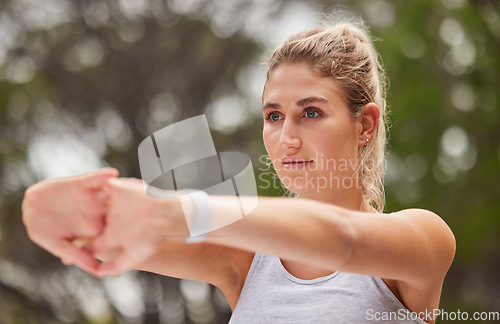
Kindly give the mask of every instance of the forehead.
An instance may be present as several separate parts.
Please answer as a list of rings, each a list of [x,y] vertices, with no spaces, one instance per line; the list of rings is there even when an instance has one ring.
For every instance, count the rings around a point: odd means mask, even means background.
[[[302,62],[298,63],[284,63],[280,65],[270,73],[265,85],[262,98],[264,103],[268,101],[275,101],[281,99],[285,96],[290,97],[295,97],[295,99],[300,99],[299,97],[316,95],[344,101],[341,90],[336,82],[332,78],[324,77],[314,71],[308,63]]]

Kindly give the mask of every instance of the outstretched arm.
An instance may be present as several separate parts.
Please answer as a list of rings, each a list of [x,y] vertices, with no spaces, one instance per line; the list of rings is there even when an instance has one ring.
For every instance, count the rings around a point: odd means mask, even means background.
[[[427,281],[429,277],[439,277],[441,281],[448,269],[454,256],[455,242],[452,232],[442,219],[429,211],[412,209],[390,214],[356,212],[332,205],[305,199],[265,198],[260,197],[255,209],[250,214],[231,224],[208,233],[206,242],[248,251],[258,251],[291,260],[305,262],[324,268],[370,275],[418,284]],[[111,203],[105,235],[96,244],[97,249],[106,250],[127,245],[132,250],[102,267],[108,275],[116,269],[125,270],[122,264],[127,262],[127,256],[138,257],[142,248],[136,243],[147,240],[143,236],[150,232],[150,237],[187,237],[189,233],[179,200],[162,200],[146,197],[142,189],[120,179],[111,179],[108,183],[114,193],[116,204]],[[210,196],[212,224],[223,223],[234,201],[232,197]],[[147,202],[147,206],[137,210],[140,201]]]
[[[356,212],[328,204],[304,199],[259,198],[257,206],[252,212],[238,221],[208,233],[205,243],[214,244],[240,251],[257,251],[287,259],[311,264],[323,268],[376,276],[397,281],[399,291],[403,293],[406,305],[416,304],[413,300],[433,299],[431,305],[436,305],[444,277],[454,256],[455,244],[453,234],[445,223],[437,215],[425,210],[411,209],[388,215],[384,214]],[[104,264],[102,268],[102,274],[114,274],[133,268],[162,273],[161,252],[152,238],[161,236],[186,237],[189,233],[179,200],[161,200],[149,198],[152,203],[148,218],[137,217],[146,213],[132,210],[124,205],[114,221],[112,211],[104,237],[100,242],[100,248],[104,250],[120,246],[125,247],[125,251],[117,258]],[[234,197],[210,196],[209,201],[213,224],[223,224],[234,203]],[[149,251],[136,246],[148,240],[152,242],[150,255],[146,263],[137,261],[138,254],[132,251]],[[131,214],[126,233],[113,225],[127,213]],[[150,219],[153,225],[145,226],[142,235],[134,234],[131,228],[138,231],[141,219]],[[139,197],[136,192],[132,197],[123,197],[118,201],[137,203]],[[116,188],[123,187],[122,180],[110,179],[109,185]],[[189,259],[192,267],[204,267],[199,263]],[[126,238],[119,242],[119,233]],[[235,265],[231,262],[226,262],[229,268]]]
[[[452,232],[442,219],[429,211],[417,209],[411,209],[392,214],[368,213],[352,211],[332,205],[304,199],[266,198],[259,198],[258,206],[253,212],[239,221],[209,233],[206,241],[253,251],[258,251],[287,259],[309,263],[323,268],[370,275],[417,284],[421,284],[433,277],[444,278],[454,256],[455,242]],[[228,198],[222,197],[210,197],[214,218],[224,211]]]

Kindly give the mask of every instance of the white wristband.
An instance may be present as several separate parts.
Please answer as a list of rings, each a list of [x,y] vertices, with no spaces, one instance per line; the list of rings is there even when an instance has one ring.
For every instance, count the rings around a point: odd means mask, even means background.
[[[201,242],[205,239],[207,234],[210,230],[211,218],[211,214],[209,200],[209,195],[205,192],[201,190],[187,194],[191,198],[191,202],[193,207],[193,214],[191,224],[188,224],[190,235],[189,237],[186,237],[185,241],[191,243]]]

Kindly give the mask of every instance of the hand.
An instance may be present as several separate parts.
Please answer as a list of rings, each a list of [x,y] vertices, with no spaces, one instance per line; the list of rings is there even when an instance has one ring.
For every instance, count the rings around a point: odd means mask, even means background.
[[[74,239],[81,237],[92,238],[97,236],[104,230],[104,217],[107,212],[103,193],[100,189],[107,180],[118,176],[118,170],[110,168],[107,168],[81,176],[43,181],[30,187],[26,190],[22,205],[22,218],[29,236],[31,240],[58,257],[66,264],[73,264],[92,274],[96,275],[100,264],[94,257],[91,251],[78,247],[72,243]]]
[[[95,255],[105,261],[98,271],[99,276],[117,275],[126,271],[139,268],[140,264],[154,254],[157,250],[161,239],[168,235],[177,235],[184,238],[187,234],[187,228],[179,199],[158,199],[147,196],[144,187],[144,181],[129,178],[109,179],[103,187],[109,199],[109,212],[106,219],[106,226],[103,234],[93,241],[90,245]]]

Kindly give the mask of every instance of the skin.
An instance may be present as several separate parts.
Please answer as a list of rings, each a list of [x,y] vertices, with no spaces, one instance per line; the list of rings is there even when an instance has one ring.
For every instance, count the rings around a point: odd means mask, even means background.
[[[118,175],[117,169],[106,168],[96,172],[88,173],[82,176],[63,179],[47,180],[31,186],[25,193],[22,205],[22,218],[26,227],[27,233],[31,240],[60,258],[66,265],[73,264],[92,274],[96,275],[100,264],[89,250],[75,246],[72,241],[80,237],[93,238],[98,236],[104,229],[104,218],[107,211],[101,189],[107,180]]]
[[[264,129],[263,136],[265,146],[279,176],[290,191],[297,193],[302,197],[334,204],[354,210],[361,210],[363,201],[362,191],[356,180],[355,167],[358,161],[358,149],[364,146],[373,136],[379,116],[379,110],[374,103],[366,106],[364,117],[360,121],[352,117],[336,85],[329,79],[316,77],[306,63],[283,65],[274,72],[267,83],[263,98]],[[286,163],[286,159],[306,160],[308,163]],[[364,208],[367,212],[373,210],[365,204]],[[315,180],[306,182],[306,176]],[[329,179],[340,179],[337,183]]]
[[[65,224],[70,234],[58,235],[61,239],[52,244],[46,244],[54,231],[63,232],[56,221],[64,218],[64,210],[60,210],[54,215],[58,202],[62,200],[74,203],[85,199],[81,191],[70,191],[51,196],[52,186],[48,183],[39,184],[37,190],[28,190],[23,207],[23,218],[31,238],[45,248],[57,255],[61,242],[67,243],[79,235],[93,238],[92,243],[66,254],[67,261],[80,266],[84,258],[81,253],[91,251],[96,255],[110,254],[114,257],[100,266],[93,272],[100,276],[119,274],[131,269],[138,269],[175,277],[199,280],[214,284],[223,291],[232,309],[235,307],[252,261],[255,251],[280,256],[283,265],[292,275],[304,279],[310,279],[329,274],[337,270],[381,277],[399,300],[412,311],[421,312],[438,308],[442,284],[454,256],[455,248],[454,236],[443,220],[432,212],[418,209],[405,210],[388,215],[376,213],[364,198],[359,187],[327,186],[318,191],[318,187],[307,186],[303,178],[307,175],[319,179],[332,176],[356,178],[355,167],[328,169],[317,167],[323,160],[352,162],[347,165],[356,165],[359,150],[373,137],[379,116],[379,109],[374,103],[367,104],[360,118],[353,118],[333,81],[316,75],[306,64],[283,65],[273,71],[267,81],[263,97],[263,114],[271,112],[274,120],[265,120],[263,133],[265,145],[281,179],[290,178],[289,189],[300,194],[300,199],[260,197],[256,208],[243,219],[209,233],[203,243],[185,243],[182,238],[189,234],[181,205],[177,199],[166,200],[152,199],[146,196],[142,182],[126,179],[112,179],[104,181],[101,186],[104,198],[94,197],[95,210],[92,215],[83,215],[83,209],[74,210],[75,214],[82,213],[81,224],[102,216],[99,201],[105,202],[107,214],[105,229],[98,225],[87,233],[77,233],[70,223]],[[221,221],[232,202],[231,198],[211,195],[210,202],[213,223]],[[47,218],[53,227],[42,226],[41,218]],[[70,185],[70,180],[63,179],[58,183]],[[293,159],[308,162],[284,163]]]

